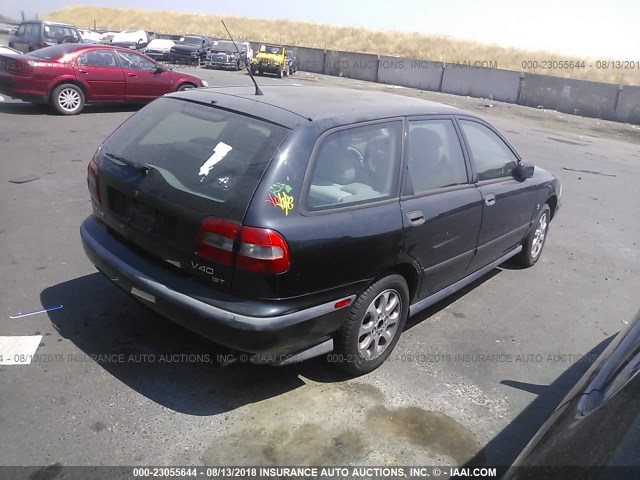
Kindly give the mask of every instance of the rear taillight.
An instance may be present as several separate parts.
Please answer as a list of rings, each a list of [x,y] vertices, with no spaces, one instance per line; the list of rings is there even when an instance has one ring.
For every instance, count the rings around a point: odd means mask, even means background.
[[[100,196],[98,178],[98,167],[96,163],[92,160],[88,166],[88,173],[87,177],[88,187],[91,197],[96,203],[100,204]]]
[[[235,256],[235,268],[261,273],[274,274],[286,272],[290,265],[290,258],[288,246],[284,238],[275,230],[242,226],[236,223],[218,219],[213,217],[207,217],[202,221],[198,241],[197,254],[225,265],[233,265]]]
[[[224,265],[231,265],[233,258],[233,251],[234,245],[241,227],[239,224],[222,220],[212,217],[208,217],[202,220],[199,234],[197,254],[201,256],[215,261]]]
[[[250,227],[243,227],[240,236],[240,243],[236,260],[236,267],[240,269],[264,273],[282,273],[289,269],[290,259],[288,247],[286,241],[279,233],[269,229],[265,229]]]

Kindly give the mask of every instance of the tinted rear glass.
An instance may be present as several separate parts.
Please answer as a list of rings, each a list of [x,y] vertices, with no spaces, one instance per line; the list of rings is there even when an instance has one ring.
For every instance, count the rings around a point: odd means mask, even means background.
[[[132,162],[151,165],[164,180],[168,191],[173,191],[182,198],[186,195],[212,204],[237,203],[240,208],[246,207],[271,159],[289,130],[282,127],[217,108],[170,98],[160,98],[136,113],[107,139],[101,150],[102,154],[111,153]]]
[[[71,52],[83,48],[77,44],[62,44],[43,48],[30,53],[29,55],[40,58],[45,59],[54,59]]]
[[[179,40],[180,45],[181,44],[198,46],[203,44],[203,39],[199,37],[184,37]]]

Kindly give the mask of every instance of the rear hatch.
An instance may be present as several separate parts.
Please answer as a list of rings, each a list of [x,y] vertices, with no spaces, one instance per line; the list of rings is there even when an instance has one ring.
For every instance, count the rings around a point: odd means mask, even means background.
[[[113,233],[143,254],[168,263],[188,274],[224,289],[230,287],[232,281],[231,250],[233,243],[228,237],[241,225],[248,205],[268,165],[288,132],[286,128],[233,112],[176,98],[160,98],[138,112],[117,129],[96,152],[89,169],[89,182],[94,204],[94,216],[106,224]]]

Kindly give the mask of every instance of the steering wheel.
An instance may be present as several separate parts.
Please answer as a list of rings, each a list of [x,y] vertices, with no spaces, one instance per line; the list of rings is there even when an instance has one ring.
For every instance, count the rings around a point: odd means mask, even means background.
[[[365,165],[364,164],[364,157],[362,153],[356,148],[352,146],[348,146],[347,149],[356,159],[361,166]]]

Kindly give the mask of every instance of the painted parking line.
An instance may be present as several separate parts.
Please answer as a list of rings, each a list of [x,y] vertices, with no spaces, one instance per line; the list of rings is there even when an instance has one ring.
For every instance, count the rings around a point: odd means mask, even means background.
[[[22,313],[22,312],[14,314],[15,315],[10,315],[9,319],[15,319],[24,317],[38,314],[52,311],[62,309],[64,305],[58,305],[56,306],[50,307],[31,311]]]
[[[0,336],[0,365],[26,365],[30,364],[37,349],[42,339],[42,335],[34,335],[30,336]]]

